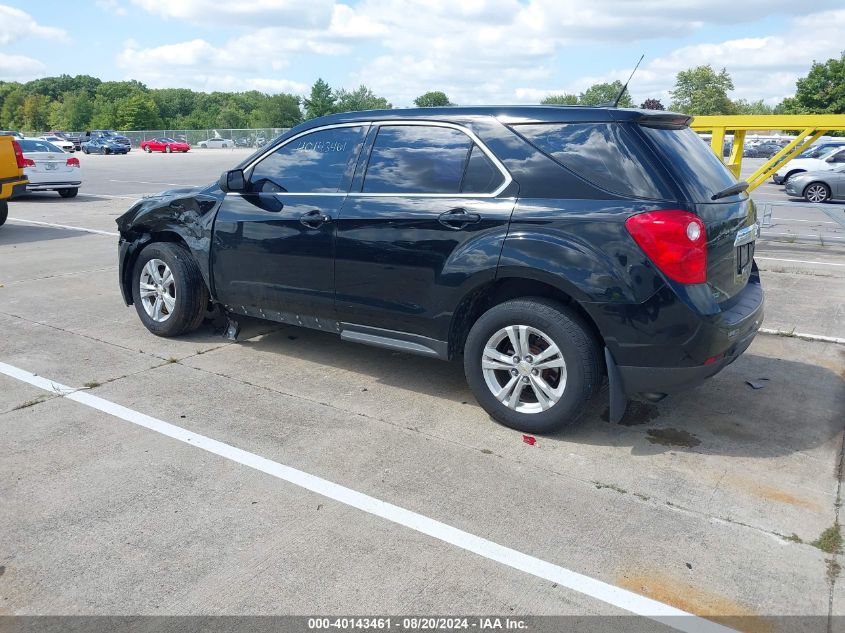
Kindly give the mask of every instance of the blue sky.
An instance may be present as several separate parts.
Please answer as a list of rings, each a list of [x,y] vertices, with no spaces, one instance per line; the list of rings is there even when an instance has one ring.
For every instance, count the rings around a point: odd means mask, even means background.
[[[647,56],[630,89],[636,101],[653,96],[667,102],[677,71],[706,62],[729,70],[736,86],[734,97],[775,103],[794,91],[794,79],[806,73],[812,61],[837,56],[845,46],[845,3],[841,0],[815,0],[812,11],[791,0],[671,0],[359,0],[121,0],[0,2],[0,80],[26,80],[50,74],[89,74],[105,79],[137,79],[152,87],[188,87],[199,90],[247,90],[305,92],[318,76],[336,87],[353,88],[364,82],[397,106],[409,105],[415,96],[432,89],[444,90],[456,103],[534,103],[550,92],[579,92],[594,82],[625,78],[641,53]]]

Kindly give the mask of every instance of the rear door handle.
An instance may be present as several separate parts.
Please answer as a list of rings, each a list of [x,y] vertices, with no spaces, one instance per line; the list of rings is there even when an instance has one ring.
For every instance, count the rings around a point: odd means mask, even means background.
[[[438,221],[443,225],[449,228],[455,229],[459,229],[471,224],[481,221],[481,216],[476,213],[467,213],[466,209],[462,208],[454,208],[438,216]]]
[[[319,228],[321,225],[332,222],[331,216],[325,214],[321,211],[315,209],[305,214],[300,217],[300,223],[309,228]]]

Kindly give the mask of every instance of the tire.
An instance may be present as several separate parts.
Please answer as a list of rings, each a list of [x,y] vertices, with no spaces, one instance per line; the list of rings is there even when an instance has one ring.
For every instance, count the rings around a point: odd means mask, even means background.
[[[478,402],[495,421],[520,431],[539,434],[552,432],[573,424],[584,411],[587,402],[601,386],[602,374],[599,348],[583,318],[573,310],[560,303],[543,298],[529,297],[504,302],[485,312],[471,328],[464,349],[464,366],[466,378]],[[527,326],[529,349],[533,353],[531,361],[525,362],[528,356],[520,356],[520,364],[514,363],[513,340],[510,335],[502,335],[511,327]],[[515,378],[520,389],[516,406],[512,407],[499,400],[492,391],[494,387],[501,388],[509,384],[514,371],[519,372]],[[483,369],[482,364],[487,346],[495,347],[507,363],[498,362],[504,369]],[[542,365],[562,360],[563,367],[532,368],[533,357],[552,347],[550,343],[556,346],[560,352],[540,361]],[[538,378],[555,393],[543,403],[537,393],[545,393],[534,387]]]
[[[90,154],[89,153],[89,150],[86,148],[82,148],[83,153],[86,155]]]
[[[59,195],[63,198],[73,198],[77,196],[78,192],[78,188],[65,188],[58,190]]]
[[[823,203],[827,201],[831,198],[831,190],[825,183],[819,182],[812,182],[806,186],[803,192],[804,199],[811,203]]]
[[[171,153],[172,151],[171,147],[168,145],[166,146],[165,147],[165,152],[167,153]]]
[[[0,227],[6,222],[8,215],[8,202],[5,200],[0,200]]]
[[[111,150],[110,149],[106,147],[107,148],[103,148],[103,152],[106,156],[107,155],[111,153]]]
[[[146,328],[156,336],[169,337],[194,331],[200,326],[206,314],[206,310],[209,300],[208,292],[197,264],[190,253],[181,245],[168,242],[148,244],[140,253],[134,265],[131,282],[133,302],[140,319]],[[161,314],[158,321],[155,317],[155,305],[159,300],[157,296],[142,298],[140,285],[142,280],[150,280],[147,264],[156,261],[161,263],[151,267],[160,275],[165,265],[172,273],[172,285],[162,284],[171,298],[172,311],[168,314]],[[161,312],[167,312],[167,304],[161,298]],[[147,314],[148,306],[153,314]]]
[[[146,153],[152,153],[152,150],[150,146],[148,145],[143,148]]]
[[[200,143],[199,146],[201,148],[207,149],[207,144],[203,143]]]

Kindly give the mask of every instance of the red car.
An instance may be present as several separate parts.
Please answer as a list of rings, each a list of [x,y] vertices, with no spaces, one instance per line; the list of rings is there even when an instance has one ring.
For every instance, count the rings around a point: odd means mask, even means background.
[[[188,152],[190,148],[189,144],[184,142],[175,140],[171,138],[164,137],[146,140],[140,143],[140,148],[148,153],[155,151],[168,153],[175,152]]]

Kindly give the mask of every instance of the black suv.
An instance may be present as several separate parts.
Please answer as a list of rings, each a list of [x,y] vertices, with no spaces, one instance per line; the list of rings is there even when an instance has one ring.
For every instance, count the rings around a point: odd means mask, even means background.
[[[119,275],[124,301],[135,306],[144,325],[156,335],[173,336],[198,328],[212,301],[236,319],[239,314],[338,333],[342,339],[446,359],[463,358],[467,381],[481,405],[499,422],[529,432],[547,432],[575,420],[608,376],[611,420],[621,419],[629,396],[638,394],[655,399],[701,382],[737,358],[748,346],[762,323],[763,295],[753,253],[758,229],[754,204],[726,168],[690,128],[687,116],[663,112],[589,107],[454,107],[348,113],[312,120],[284,133],[207,188],[174,190],[140,200],[120,218]]]

